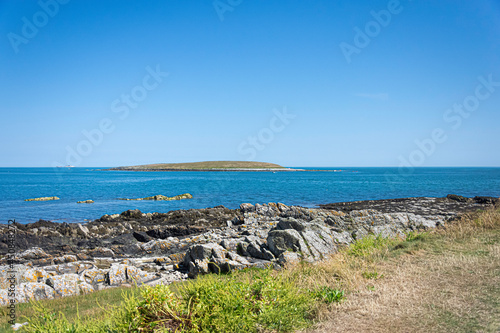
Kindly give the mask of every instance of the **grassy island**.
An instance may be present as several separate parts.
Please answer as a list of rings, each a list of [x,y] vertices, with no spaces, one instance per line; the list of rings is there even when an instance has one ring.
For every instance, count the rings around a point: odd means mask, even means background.
[[[262,162],[236,161],[207,161],[203,162],[181,163],[164,163],[130,166],[116,167],[108,170],[144,171],[291,171],[295,169],[286,168],[277,164]]]

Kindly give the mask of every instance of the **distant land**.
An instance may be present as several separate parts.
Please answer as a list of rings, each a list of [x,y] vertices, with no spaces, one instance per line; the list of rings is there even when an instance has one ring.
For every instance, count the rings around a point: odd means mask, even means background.
[[[303,171],[300,169],[296,169],[286,168],[277,164],[262,162],[236,161],[206,161],[204,162],[182,163],[164,163],[130,166],[117,167],[108,169],[109,170],[132,171]]]

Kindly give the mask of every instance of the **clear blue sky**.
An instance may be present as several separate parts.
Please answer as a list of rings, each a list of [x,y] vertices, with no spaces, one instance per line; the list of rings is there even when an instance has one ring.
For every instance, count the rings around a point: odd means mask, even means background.
[[[0,4],[0,104],[2,118],[0,136],[0,166],[50,166],[69,163],[78,166],[107,166],[212,160],[252,160],[273,162],[288,166],[396,166],[409,161],[415,166],[500,166],[500,3],[496,0],[459,1],[455,0],[341,1],[204,0],[200,1],[94,1],[72,0],[56,6],[53,0],[32,1],[2,0]],[[469,111],[452,108],[465,102]],[[282,119],[284,111],[294,116]],[[91,140],[84,135],[84,130],[91,134]]]

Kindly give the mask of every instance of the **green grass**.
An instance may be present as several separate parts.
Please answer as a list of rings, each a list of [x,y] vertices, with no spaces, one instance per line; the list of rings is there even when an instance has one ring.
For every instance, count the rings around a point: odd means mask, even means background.
[[[113,168],[110,170],[140,170],[144,169],[153,170],[190,170],[223,169],[281,169],[285,168],[277,164],[262,162],[240,161],[207,161],[205,162],[181,163],[163,163],[143,165],[124,167]]]
[[[258,332],[263,330],[281,332],[287,332],[299,328],[304,328],[310,325],[315,314],[315,304],[319,296],[306,290],[302,290],[294,280],[268,269],[266,270],[251,270],[222,276],[207,275],[183,284],[177,284],[175,293],[167,286],[162,285],[140,288],[140,296],[133,293],[125,294],[121,306],[109,306],[102,309],[105,315],[99,320],[72,313],[71,319],[63,310],[58,312],[41,304],[31,303],[32,314],[29,319],[30,325],[23,330],[27,332],[157,332],[169,329],[186,332]],[[327,293],[325,297],[329,299],[342,296]]]
[[[16,313],[17,317],[16,322],[21,323],[25,322],[35,317],[39,312],[42,307],[52,314],[57,314],[61,313],[71,322],[76,320],[79,313],[81,321],[85,322],[88,321],[104,320],[107,315],[106,308],[120,305],[124,299],[124,292],[132,293],[137,288],[111,288],[85,295],[66,297],[53,300],[45,300],[34,303],[22,303],[16,304]],[[0,307],[0,332],[12,332],[8,323],[7,310],[5,307]],[[139,292],[135,291],[136,295]]]

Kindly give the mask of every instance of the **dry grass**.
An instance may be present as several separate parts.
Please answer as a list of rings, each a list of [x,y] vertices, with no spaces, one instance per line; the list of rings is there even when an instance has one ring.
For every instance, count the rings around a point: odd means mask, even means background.
[[[351,292],[346,302],[332,306],[321,314],[321,323],[307,332],[500,332],[500,210],[490,210],[485,212],[470,214],[451,224],[445,229],[434,231],[412,246],[406,247],[386,248],[366,258],[352,260],[343,254],[333,257],[330,262],[323,263],[325,273],[334,272],[338,273],[337,280],[332,283],[346,287]],[[366,270],[376,272],[384,277],[373,279],[362,277]],[[330,277],[324,276],[318,279],[326,283]]]

